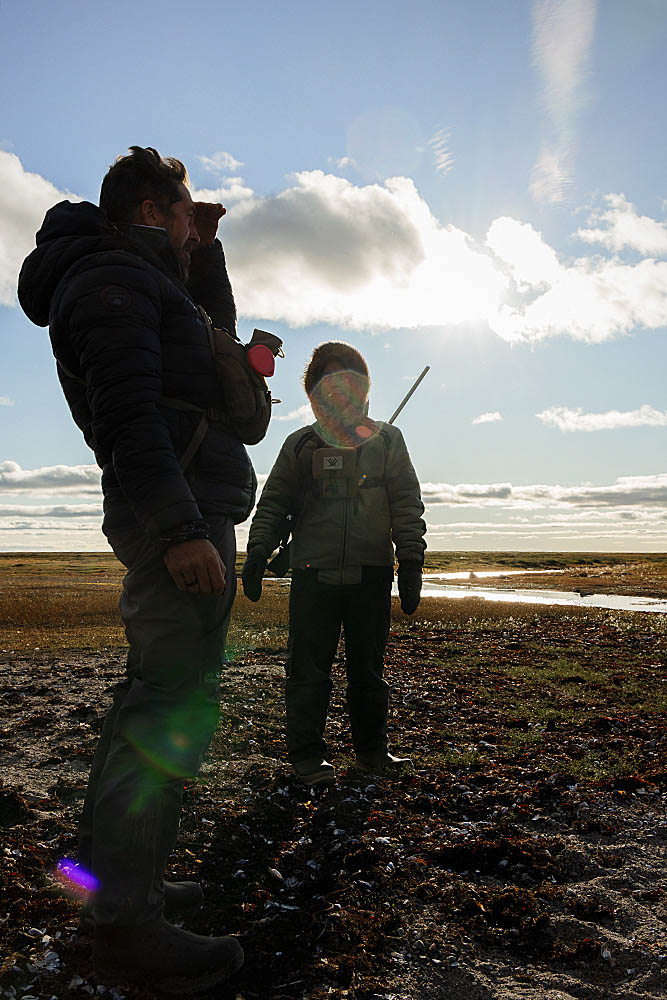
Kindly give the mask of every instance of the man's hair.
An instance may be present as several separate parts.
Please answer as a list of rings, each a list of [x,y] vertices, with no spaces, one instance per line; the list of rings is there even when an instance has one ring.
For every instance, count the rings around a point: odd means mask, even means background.
[[[99,203],[111,222],[118,224],[130,224],[135,211],[144,200],[153,200],[163,212],[167,212],[170,205],[181,200],[179,185],[188,183],[187,170],[182,162],[174,158],[162,158],[155,148],[131,146],[129,155],[119,157],[110,167],[102,182]]]
[[[333,361],[339,364],[341,368],[354,371],[365,377],[368,387],[370,387],[370,380],[369,369],[363,356],[353,346],[341,341],[331,341],[320,344],[316,347],[305,370],[303,382],[305,390],[308,396],[312,395],[313,390],[322,377],[328,363]]]

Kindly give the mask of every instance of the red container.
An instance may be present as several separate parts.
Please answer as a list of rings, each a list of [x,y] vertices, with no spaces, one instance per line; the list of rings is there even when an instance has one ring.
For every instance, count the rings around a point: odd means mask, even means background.
[[[247,352],[247,358],[250,365],[257,373],[265,377],[269,377],[273,375],[275,370],[275,357],[271,350],[264,344],[257,344],[250,347]]]

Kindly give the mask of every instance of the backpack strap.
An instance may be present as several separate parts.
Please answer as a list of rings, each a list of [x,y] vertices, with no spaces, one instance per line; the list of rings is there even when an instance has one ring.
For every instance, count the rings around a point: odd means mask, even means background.
[[[196,412],[201,413],[201,418],[185,451],[179,460],[182,471],[186,470],[201,445],[208,430],[210,422],[229,422],[227,415],[224,411],[213,408],[206,409],[182,400],[169,397],[161,396],[159,402],[171,408],[183,411]]]
[[[297,442],[294,448],[295,457],[298,458],[305,445],[309,440],[323,441],[313,428],[308,428]]]

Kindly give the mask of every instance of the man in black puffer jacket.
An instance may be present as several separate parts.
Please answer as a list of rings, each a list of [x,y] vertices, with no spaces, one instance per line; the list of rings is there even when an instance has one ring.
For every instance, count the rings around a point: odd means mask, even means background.
[[[129,643],[126,679],[117,687],[93,763],[80,830],[80,864],[93,873],[98,885],[89,919],[95,926],[94,957],[98,982],[158,982],[162,990],[179,995],[212,986],[241,965],[243,951],[233,938],[204,938],[173,927],[162,914],[196,908],[203,896],[198,884],[164,882],[164,868],[176,839],[184,782],[196,775],[217,724],[225,632],[236,588],[234,524],[246,519],[254,504],[256,481],[245,447],[227,423],[201,306],[215,323],[235,335],[236,311],[221,244],[214,238],[223,207],[191,202],[184,165],[149,148],[134,147],[111,167],[102,184],[100,204],[62,202],[49,211],[19,278],[19,300],[30,320],[49,327],[58,374],[73,417],[102,468],[105,535],[127,568],[120,605]]]

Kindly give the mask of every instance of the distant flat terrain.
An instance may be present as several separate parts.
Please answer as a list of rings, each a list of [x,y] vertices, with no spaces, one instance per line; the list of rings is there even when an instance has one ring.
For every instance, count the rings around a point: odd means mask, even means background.
[[[10,650],[65,648],[109,648],[125,641],[118,611],[118,598],[124,569],[111,552],[99,553],[0,553],[0,626],[3,646]],[[644,554],[487,552],[426,552],[425,572],[485,572],[535,569],[535,574],[494,578],[493,587],[547,588],[557,590],[667,598],[667,554]],[[272,599],[253,606],[240,591],[234,610],[234,624],[241,627],[262,622],[285,623],[287,612],[287,591],[267,574],[266,591]],[[444,607],[445,601],[435,599],[423,601],[413,621],[453,619],[469,615],[469,601],[457,602],[458,607]],[[403,618],[395,600],[394,613],[399,621]],[[243,557],[239,555],[236,573],[240,573]],[[541,570],[558,570],[563,572],[540,574]]]

